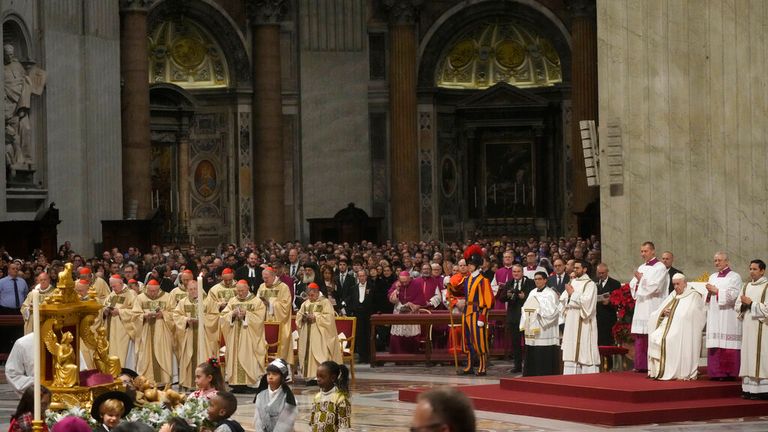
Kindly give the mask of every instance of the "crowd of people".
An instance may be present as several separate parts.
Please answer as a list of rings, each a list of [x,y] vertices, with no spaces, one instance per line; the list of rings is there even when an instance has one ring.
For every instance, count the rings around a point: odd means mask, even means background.
[[[601,364],[598,345],[614,345],[612,330],[617,314],[608,296],[620,286],[600,257],[600,241],[594,237],[517,241],[506,238],[443,244],[436,242],[372,244],[297,243],[226,244],[213,251],[155,245],[147,254],[134,247],[105,251],[101,256],[84,259],[65,242],[56,257],[50,260],[37,250],[31,257],[13,258],[0,250],[1,270],[8,275],[0,280],[0,313],[19,313],[29,322],[28,290],[33,287],[46,297],[56,284],[71,284],[83,300],[96,300],[104,306],[100,324],[106,327],[110,353],[161,386],[176,381],[187,391],[199,387],[197,357],[216,358],[226,351],[226,365],[221,377],[235,392],[257,393],[276,364],[268,362],[268,322],[280,328],[272,356],[282,361],[281,373],[290,382],[296,368],[307,385],[320,385],[317,419],[325,418],[321,408],[339,410],[349,399],[324,392],[346,372],[334,317],[347,315],[357,318],[356,349],[359,363],[369,362],[369,319],[375,313],[409,314],[425,309],[455,314],[460,330],[452,341],[467,355],[459,374],[486,375],[491,344],[504,348],[514,363],[510,372],[532,375],[595,373]],[[708,376],[713,379],[744,379],[744,397],[763,398],[768,394],[768,381],[749,371],[760,364],[760,327],[766,317],[764,263],[755,259],[750,266],[750,283],[742,286],[740,275],[730,269],[727,254],[718,251],[713,260],[717,271],[701,291],[694,288],[673,264],[675,258],[668,250],[657,259],[654,243],[644,242],[639,250],[643,261],[629,285],[636,303],[631,330],[636,344],[635,369],[656,379],[696,379],[702,331],[707,324]],[[388,349],[393,353],[413,353],[419,349],[420,325],[395,325],[375,337],[378,350]],[[65,263],[72,263],[73,280],[57,281]],[[93,354],[85,347],[81,361],[85,367],[93,368]],[[507,315],[505,320],[489,318],[493,309]],[[203,346],[198,346],[198,331],[205,334]],[[742,331],[750,346],[741,348]]]

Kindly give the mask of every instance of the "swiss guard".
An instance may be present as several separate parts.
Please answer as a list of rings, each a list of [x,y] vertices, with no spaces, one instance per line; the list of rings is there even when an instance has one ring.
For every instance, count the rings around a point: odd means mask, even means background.
[[[494,303],[494,297],[490,282],[481,272],[483,257],[482,249],[476,245],[471,245],[465,250],[464,255],[469,269],[469,273],[462,283],[462,288],[466,296],[466,304],[462,318],[462,323],[464,338],[463,345],[464,351],[467,355],[467,364],[462,373],[466,375],[473,373],[478,376],[485,376],[487,372],[487,364],[489,348],[488,315]]]

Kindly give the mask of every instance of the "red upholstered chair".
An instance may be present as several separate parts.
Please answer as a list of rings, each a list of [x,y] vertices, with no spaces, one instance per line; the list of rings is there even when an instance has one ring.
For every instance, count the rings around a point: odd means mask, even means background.
[[[337,316],[335,319],[337,330],[337,334],[344,333],[345,338],[338,338],[342,348],[342,363],[346,364],[349,363],[352,382],[355,378],[354,360],[355,348],[356,317],[349,317]],[[346,341],[346,352],[344,347]]]
[[[265,337],[267,344],[266,364],[277,358],[279,352],[280,346],[280,323],[273,321],[268,321],[264,323],[265,329]]]

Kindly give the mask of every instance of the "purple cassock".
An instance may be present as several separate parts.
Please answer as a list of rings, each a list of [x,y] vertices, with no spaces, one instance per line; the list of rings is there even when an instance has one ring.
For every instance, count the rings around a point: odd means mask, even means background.
[[[423,294],[424,306],[428,306],[437,307],[434,305],[429,303],[431,299],[435,296],[437,290],[438,294],[443,287],[443,283],[442,276],[434,277],[430,276],[428,277],[421,277],[414,279],[414,282],[421,287]]]
[[[501,321],[491,321],[490,326],[490,332],[494,347],[504,349],[505,354],[506,353],[510,352],[512,347],[511,338],[503,320]],[[513,279],[512,272],[512,267],[501,267],[494,273],[494,279],[500,291],[506,283]],[[507,302],[496,301],[493,306],[492,310],[506,310],[507,306]]]
[[[391,329],[390,344],[390,352],[394,354],[401,353],[417,353],[419,345],[420,325],[393,325]],[[398,279],[390,288],[388,292],[388,297],[399,287],[398,297],[399,304],[394,305],[394,314],[407,313],[411,313],[407,311],[402,312],[398,309],[409,302],[423,307],[428,303],[424,296],[424,288],[423,283],[419,283],[420,278],[411,280],[407,285],[403,286]]]

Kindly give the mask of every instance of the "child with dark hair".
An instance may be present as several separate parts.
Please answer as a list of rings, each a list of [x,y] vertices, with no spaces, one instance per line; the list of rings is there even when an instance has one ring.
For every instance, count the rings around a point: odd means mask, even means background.
[[[210,400],[210,404],[208,407],[208,419],[216,425],[214,432],[244,432],[244,428],[236,421],[229,418],[236,412],[238,403],[234,394],[230,392],[217,392]]]
[[[198,389],[189,395],[190,397],[211,399],[219,392],[226,392],[226,386],[223,379],[219,361],[215,358],[211,358],[197,366],[195,373],[195,383]]]
[[[267,366],[265,375],[261,378],[254,401],[255,405],[254,427],[256,432],[290,432],[294,430],[294,426],[298,411],[294,394],[286,382],[289,371],[287,363],[282,359],[276,359]]]
[[[9,432],[32,432],[32,422],[34,419],[34,386],[29,386],[24,391],[17,407],[16,413],[12,414]],[[47,410],[51,400],[51,392],[45,387],[41,385],[41,411],[40,415],[42,419]],[[43,424],[43,429],[47,432],[47,425]]]
[[[324,361],[317,370],[317,381],[321,391],[314,398],[309,424],[312,432],[339,431],[351,431],[351,404],[349,400],[349,372],[348,368],[333,361]]]
[[[195,432],[196,428],[188,423],[186,420],[180,417],[173,417],[164,424],[163,424],[159,430],[159,432]]]

